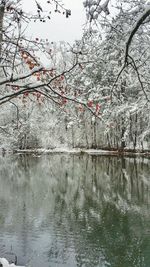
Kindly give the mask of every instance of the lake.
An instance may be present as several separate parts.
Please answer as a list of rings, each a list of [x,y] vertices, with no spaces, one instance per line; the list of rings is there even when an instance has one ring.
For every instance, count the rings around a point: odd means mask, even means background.
[[[150,267],[150,160],[142,158],[128,158],[104,156],[72,155],[56,154],[54,155],[30,156],[20,155],[0,157],[0,257],[13,253],[17,255],[17,264],[35,267],[129,267]]]

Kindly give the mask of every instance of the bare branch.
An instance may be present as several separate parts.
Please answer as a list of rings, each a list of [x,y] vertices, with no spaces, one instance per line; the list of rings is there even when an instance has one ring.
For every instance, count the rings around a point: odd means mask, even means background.
[[[144,12],[139,18],[135,24],[130,34],[126,43],[125,56],[125,63],[127,63],[127,61],[129,53],[129,48],[133,38],[135,34],[139,28],[146,19],[150,14],[150,7],[149,7],[147,8],[146,8]]]

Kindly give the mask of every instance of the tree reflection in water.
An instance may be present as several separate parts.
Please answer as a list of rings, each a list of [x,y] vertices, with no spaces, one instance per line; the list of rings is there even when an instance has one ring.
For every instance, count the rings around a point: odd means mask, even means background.
[[[150,261],[149,251],[150,243],[150,234],[149,230],[150,220],[150,182],[149,171],[150,163],[148,159],[141,159],[97,156],[53,155],[36,157],[28,156],[16,156],[0,159],[0,256],[3,255],[12,248],[18,257],[18,264],[24,264],[29,262],[32,267],[61,266],[65,266],[72,267],[76,266],[93,267],[104,267],[108,266],[115,267],[150,267]]]

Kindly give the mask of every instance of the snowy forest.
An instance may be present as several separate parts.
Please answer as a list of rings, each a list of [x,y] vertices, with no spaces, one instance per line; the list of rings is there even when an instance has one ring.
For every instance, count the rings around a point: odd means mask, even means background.
[[[43,5],[35,1],[37,7],[32,13],[28,13],[23,10],[21,0],[0,0],[0,147],[3,151],[10,150],[68,148],[120,150],[145,151],[150,151],[150,46],[150,2],[143,0],[121,0],[115,1],[85,0],[83,3],[86,19],[82,38],[71,44],[63,42],[56,43],[49,39],[36,38],[30,39],[26,29],[30,23],[53,23],[51,16],[52,12],[65,17],[68,21],[71,16],[71,10],[66,8],[62,2],[53,0],[45,1],[48,10],[43,12]]]
[[[0,267],[150,267],[150,125],[150,0],[0,0]]]

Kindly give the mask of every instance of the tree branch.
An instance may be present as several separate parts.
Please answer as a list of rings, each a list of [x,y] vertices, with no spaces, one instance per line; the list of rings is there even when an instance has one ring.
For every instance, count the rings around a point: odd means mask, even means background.
[[[0,83],[0,85],[3,85],[9,82],[14,82],[25,79],[33,75],[34,74],[43,70],[43,67],[39,66],[41,67],[35,67],[32,71],[19,75],[15,75],[12,79],[12,76],[10,76],[1,80]]]
[[[146,19],[150,14],[150,7],[149,7],[147,8],[146,8],[144,12],[139,18],[135,24],[132,30],[131,31],[131,32],[126,43],[125,56],[125,63],[126,65],[127,61],[129,53],[129,48],[133,38],[135,34],[141,25]]]

